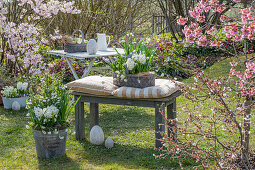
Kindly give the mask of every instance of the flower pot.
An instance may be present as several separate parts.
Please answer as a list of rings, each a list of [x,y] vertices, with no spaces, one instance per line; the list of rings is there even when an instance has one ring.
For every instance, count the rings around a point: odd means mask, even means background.
[[[26,105],[26,101],[28,98],[28,96],[16,98],[6,98],[2,96],[2,98],[5,110],[6,109],[10,109],[12,108],[12,104],[15,100],[16,101],[20,104],[20,107],[25,107]]]
[[[113,84],[119,86],[124,86],[138,88],[143,88],[148,87],[155,86],[155,79],[156,75],[154,73],[148,72],[144,72],[146,73],[132,74],[127,74],[125,78],[123,79],[119,78],[115,72],[113,75]]]
[[[67,129],[63,129],[58,132],[58,134],[57,134],[53,132],[49,133],[50,132],[45,132],[45,135],[42,131],[34,130],[34,138],[36,147],[37,155],[40,158],[53,158],[60,157],[65,155],[66,142],[67,136]]]

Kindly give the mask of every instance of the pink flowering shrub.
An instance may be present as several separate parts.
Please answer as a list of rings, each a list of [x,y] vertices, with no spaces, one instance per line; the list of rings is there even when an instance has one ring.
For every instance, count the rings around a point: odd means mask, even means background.
[[[41,65],[42,66],[41,59],[42,61],[42,57],[38,50],[40,45],[48,43],[45,36],[48,36],[44,34],[46,28],[39,27],[41,23],[45,20],[49,20],[53,18],[60,12],[65,13],[76,14],[81,12],[73,7],[74,2],[70,2],[54,0],[17,0],[15,1],[0,1],[0,25],[1,29],[0,33],[2,36],[2,47],[4,51],[5,56],[12,64],[12,68],[11,72],[17,71],[23,74],[32,73],[36,73]],[[12,6],[14,8],[9,8],[8,6]]]
[[[154,36],[147,41],[148,45],[153,46],[156,50],[156,57],[154,57],[154,70],[158,75],[162,75],[170,77],[176,77],[187,78],[193,75],[194,71],[198,69],[205,68],[213,64],[219,58],[225,55],[228,55],[218,48],[214,47],[200,47],[200,46],[188,43],[179,38],[177,42],[172,38],[170,34],[160,35]]]
[[[213,165],[220,169],[255,169],[255,157],[252,149],[250,146],[250,139],[254,139],[251,133],[251,120],[253,115],[255,86],[254,80],[255,76],[255,66],[254,57],[247,56],[249,49],[247,46],[247,41],[251,41],[255,39],[255,14],[252,8],[248,8],[240,9],[239,15],[241,20],[235,21],[224,13],[241,0],[224,1],[212,0],[200,0],[196,7],[190,10],[190,18],[186,18],[178,17],[178,23],[184,26],[183,32],[188,43],[195,43],[200,46],[223,47],[225,42],[231,40],[233,47],[235,56],[238,60],[231,63],[231,68],[228,75],[219,77],[216,79],[212,79],[202,71],[194,75],[195,83],[190,87],[185,85],[181,85],[184,96],[191,101],[191,105],[187,105],[181,110],[187,115],[182,122],[182,126],[178,127],[178,137],[177,137],[163,133],[164,137],[162,140],[164,147],[160,148],[161,154],[154,156],[158,159],[169,155],[174,159],[178,159],[181,165],[184,160],[188,158],[192,158],[197,162],[199,162],[201,167],[206,168],[212,168]],[[221,22],[216,25],[210,25],[210,23],[204,21],[211,17],[218,16]],[[172,120],[166,119],[168,130],[176,130],[170,126],[178,120],[176,119]],[[239,43],[243,43],[244,49],[239,49],[234,46]],[[245,54],[245,60],[243,63],[238,56],[240,54]]]
[[[250,150],[244,158],[244,154],[246,149],[247,139],[251,133],[249,128],[252,116],[250,112],[246,111],[254,108],[254,102],[252,98],[255,88],[254,84],[255,70],[255,66],[254,62],[247,62],[245,71],[238,71],[239,68],[236,62],[231,62],[232,67],[229,74],[225,76],[217,78],[216,80],[209,78],[204,72],[200,72],[194,77],[195,83],[190,87],[185,85],[181,85],[182,90],[185,97],[192,102],[192,105],[186,105],[182,110],[186,115],[181,122],[181,118],[178,118],[179,124],[183,124],[177,128],[178,132],[177,140],[173,140],[175,136],[168,136],[167,133],[163,133],[164,138],[162,140],[164,147],[159,149],[160,153],[159,155],[155,155],[156,158],[163,158],[168,155],[173,159],[177,159],[181,165],[187,159],[191,159],[200,164],[196,167],[212,167],[214,163],[218,168],[225,169],[238,169],[240,168],[253,169],[255,160]],[[164,119],[167,124],[168,122],[167,129],[176,130],[170,125],[178,120],[176,119]]]

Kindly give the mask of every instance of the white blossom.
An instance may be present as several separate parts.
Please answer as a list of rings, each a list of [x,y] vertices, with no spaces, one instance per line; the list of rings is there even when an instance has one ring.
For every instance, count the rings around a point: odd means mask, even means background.
[[[139,60],[139,58],[140,56],[136,54],[135,53],[132,57],[133,60],[135,61]]]
[[[46,107],[48,108],[43,108],[43,109],[38,107],[34,107],[35,116],[40,120],[43,116],[48,119],[52,118],[56,115],[58,114],[59,110],[58,108],[52,105],[50,106]],[[45,122],[48,121],[44,119]]]
[[[18,93],[17,89],[12,86],[7,86],[3,88],[3,91],[1,91],[4,97],[9,98],[13,98],[18,97]]]
[[[55,116],[57,113],[58,115],[59,109],[58,110],[55,106],[51,105],[52,106],[47,107],[45,113],[44,111],[44,116],[47,118],[51,118]]]
[[[146,62],[146,58],[144,54],[143,54],[141,55],[140,55],[138,60],[139,60],[140,63],[145,64]]]
[[[128,70],[132,70],[135,66],[135,62],[130,58],[128,58],[126,63],[127,65]]]
[[[126,76],[122,74],[120,77],[122,81],[125,77]]]
[[[21,83],[23,82],[18,82],[17,85],[17,89],[22,91],[26,91],[28,87],[28,83],[27,82]]]

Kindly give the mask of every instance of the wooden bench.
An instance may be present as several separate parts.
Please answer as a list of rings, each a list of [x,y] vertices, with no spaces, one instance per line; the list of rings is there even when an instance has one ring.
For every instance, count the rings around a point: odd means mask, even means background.
[[[176,119],[176,97],[181,96],[181,91],[177,91],[169,96],[163,98],[151,99],[131,99],[123,98],[112,96],[106,96],[83,93],[73,91],[71,94],[74,95],[75,102],[78,98],[79,100],[75,108],[75,123],[76,139],[81,140],[85,138],[85,129],[84,106],[84,102],[90,102],[90,129],[94,126],[99,124],[99,116],[98,105],[99,103],[106,104],[126,105],[131,106],[147,107],[151,107],[155,108],[155,147],[157,148],[162,147],[162,143],[161,143],[160,139],[162,139],[160,132],[165,132],[165,125],[159,126],[159,124],[164,124],[165,122],[164,118],[163,118],[162,114],[165,114],[165,107],[167,107],[167,119]],[[175,126],[175,128],[168,128],[168,137],[171,134],[176,137],[176,127],[177,125],[175,120],[174,123],[168,125],[171,127]]]

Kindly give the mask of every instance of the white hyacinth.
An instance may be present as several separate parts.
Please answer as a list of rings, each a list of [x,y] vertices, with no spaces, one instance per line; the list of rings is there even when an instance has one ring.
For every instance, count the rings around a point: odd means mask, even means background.
[[[122,74],[120,77],[122,81],[125,77],[126,76]]]
[[[139,55],[135,54],[132,56],[133,61],[134,60],[135,61],[139,60]]]
[[[140,55],[138,59],[141,64],[145,64],[146,62],[146,58],[144,54]]]
[[[34,107],[35,116],[40,120],[43,115],[44,115],[45,109],[42,109],[38,107]]]
[[[126,63],[127,65],[128,70],[132,70],[135,66],[135,62],[132,60],[134,59],[128,58]]]
[[[59,110],[60,109],[56,109],[58,108],[52,105],[50,107],[49,105],[46,109],[46,113],[45,111],[44,116],[47,118],[51,118],[58,114]]]
[[[18,82],[17,85],[17,89],[22,91],[26,91],[28,87],[28,83],[27,82],[21,83],[23,82]]]
[[[1,91],[4,97],[9,98],[13,98],[18,97],[18,93],[17,89],[12,86],[7,86],[3,88],[3,91]]]
[[[40,120],[43,116],[48,119],[52,118],[58,114],[59,113],[59,109],[56,107],[52,105],[50,106],[46,107],[48,108],[43,108],[43,109],[38,107],[34,107],[35,116]]]

